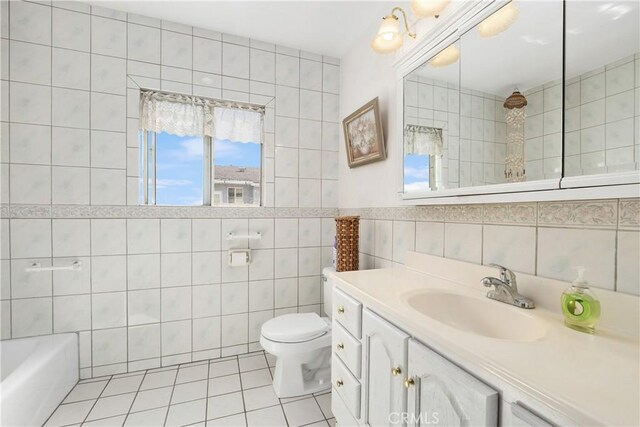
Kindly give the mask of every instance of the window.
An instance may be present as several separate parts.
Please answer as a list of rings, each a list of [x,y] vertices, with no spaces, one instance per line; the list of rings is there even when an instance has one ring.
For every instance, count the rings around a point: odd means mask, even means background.
[[[243,204],[243,188],[239,187],[229,187],[228,190],[228,204]]]
[[[231,205],[260,206],[262,190],[261,179],[263,119],[264,107],[202,98],[148,91],[142,91],[140,109],[141,142],[140,147],[140,203],[152,205]]]
[[[405,147],[404,166],[404,192],[426,191],[431,190],[442,189],[442,184],[441,172],[442,167],[443,139],[443,129],[418,125],[406,125],[404,132]]]
[[[430,162],[432,156],[424,155],[406,154],[404,161],[404,192],[411,192],[430,189],[431,161]]]
[[[156,197],[155,201],[157,205],[203,205],[203,153],[204,141],[202,137],[181,137],[164,132],[156,134],[156,159],[155,163],[156,173]]]
[[[221,194],[226,193],[226,199],[220,200],[217,204],[242,205],[259,205],[261,190],[261,145],[253,143],[239,143],[226,140],[220,141],[215,139],[214,144],[213,166],[214,174],[214,195],[217,191]]]

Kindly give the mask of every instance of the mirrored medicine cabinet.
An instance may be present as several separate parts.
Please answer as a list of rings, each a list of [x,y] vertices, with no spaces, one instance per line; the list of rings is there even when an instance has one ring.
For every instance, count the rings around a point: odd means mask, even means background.
[[[509,193],[537,192],[566,188],[623,185],[638,188],[640,156],[640,3],[636,1],[511,1],[471,7],[466,15],[459,13],[462,24],[452,23],[400,64],[401,89],[403,158],[402,196],[406,200],[455,196],[496,194]]]

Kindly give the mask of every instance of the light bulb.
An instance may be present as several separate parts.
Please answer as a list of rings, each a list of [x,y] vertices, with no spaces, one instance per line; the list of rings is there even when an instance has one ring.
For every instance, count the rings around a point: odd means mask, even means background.
[[[377,34],[371,44],[372,49],[379,53],[391,53],[398,49],[403,43],[403,39],[400,33],[398,19],[395,15],[391,14],[384,17]]]
[[[454,43],[436,55],[428,61],[428,64],[434,67],[444,67],[456,62],[459,58],[459,51]]]
[[[519,13],[518,9],[515,5],[514,0],[500,9],[480,23],[477,28],[481,37],[492,37],[508,29],[517,19]]]
[[[411,4],[411,8],[413,12],[417,17],[421,18],[425,18],[439,15],[447,6],[450,0],[412,0]]]

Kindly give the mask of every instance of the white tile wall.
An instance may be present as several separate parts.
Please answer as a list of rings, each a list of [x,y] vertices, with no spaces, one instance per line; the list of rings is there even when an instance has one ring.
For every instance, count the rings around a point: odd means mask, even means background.
[[[638,265],[640,244],[640,199],[622,199],[587,202],[561,202],[488,205],[438,206],[409,208],[356,209],[344,210],[347,215],[360,214],[360,269],[387,267],[403,264],[406,249],[415,251],[480,264],[498,263],[519,272],[570,281],[576,278],[576,266],[587,267],[586,279],[595,287],[640,295],[640,275]]]
[[[528,105],[524,108],[527,115],[525,122],[525,168],[527,179],[532,180],[556,178],[561,176],[561,158],[562,142],[561,138],[562,124],[562,86],[560,82],[550,82],[531,89],[524,92]]]
[[[565,86],[565,176],[633,170],[640,168],[640,112],[637,99],[639,87],[640,53],[571,79]],[[504,182],[504,164],[506,133],[504,119],[503,98],[474,91],[449,89],[449,95],[445,91],[446,84],[413,76],[405,84],[406,123],[440,127],[449,130],[449,136],[445,135],[445,150],[443,158],[443,179],[447,187],[478,185]],[[562,86],[560,82],[549,82],[523,92],[527,99],[525,129],[525,170],[529,180],[556,178],[562,173]],[[459,143],[456,134],[450,133],[459,128]],[[459,99],[459,108],[454,102]]]
[[[640,168],[640,109],[637,96],[640,89],[640,52],[574,78],[567,82],[565,90],[565,176],[571,176],[632,170]]]
[[[72,331],[80,331],[82,377],[115,373],[257,350],[260,324],[281,312],[317,311],[321,309],[320,273],[333,243],[333,221],[322,222],[320,216],[335,213],[337,198],[339,61],[255,41],[79,3],[72,8],[63,3],[48,4],[20,1],[8,3],[9,29],[2,25],[2,89],[3,96],[1,173],[3,205],[31,205],[34,210],[60,208],[64,213],[47,217],[2,219],[1,277],[2,338]],[[137,205],[138,166],[137,125],[139,86],[266,104],[264,159],[265,207],[234,218],[169,218],[159,215],[132,217],[119,213],[114,217],[77,215],[91,207]],[[226,263],[226,248],[249,246],[249,241],[229,243],[225,237],[229,233],[262,232],[263,239],[251,242],[253,261],[249,268],[229,268]],[[28,274],[23,269],[34,260],[46,265],[65,265],[76,259],[84,261],[82,271]],[[276,218],[272,208],[296,208],[284,218]],[[306,213],[298,222],[299,207],[314,208],[317,214]]]
[[[504,182],[504,165],[506,134],[506,127],[504,119],[503,99],[494,95],[471,90],[464,88],[460,90],[453,85],[413,75],[405,84],[406,123],[442,128],[444,148],[442,163],[442,181],[445,188],[455,188],[461,186],[481,185]]]

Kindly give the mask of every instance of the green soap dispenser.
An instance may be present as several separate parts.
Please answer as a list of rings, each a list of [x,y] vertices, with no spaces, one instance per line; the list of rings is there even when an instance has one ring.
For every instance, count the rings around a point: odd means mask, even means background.
[[[590,290],[584,277],[585,267],[577,267],[578,272],[578,276],[569,288],[564,291],[561,297],[561,304],[565,325],[573,329],[583,332],[593,334],[600,317],[600,303],[594,293]]]

